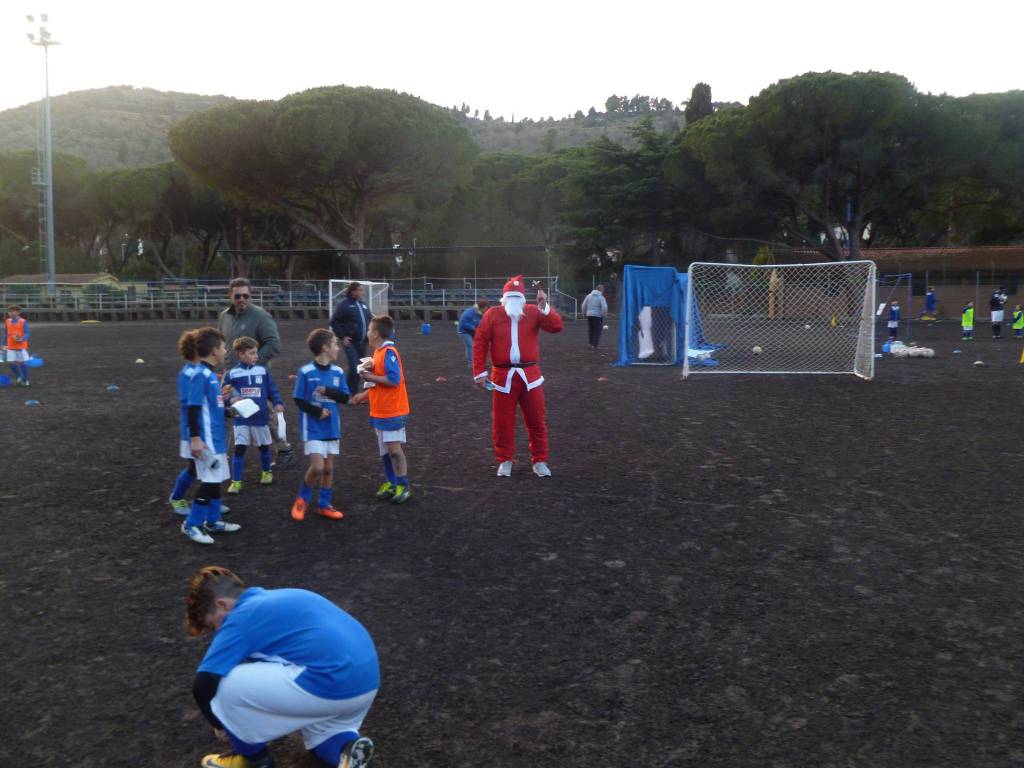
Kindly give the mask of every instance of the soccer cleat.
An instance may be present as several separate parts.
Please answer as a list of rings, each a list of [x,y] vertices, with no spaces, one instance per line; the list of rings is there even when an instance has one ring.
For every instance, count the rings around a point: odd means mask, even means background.
[[[261,472],[260,484],[273,484],[273,472],[269,470]]]
[[[507,477],[511,476],[512,466],[512,461],[504,461],[499,464],[497,471],[497,477]]]
[[[366,768],[372,759],[374,747],[372,741],[366,737],[359,737],[355,741],[351,742],[342,750],[337,768]]]
[[[533,463],[533,472],[539,477],[550,477],[552,473],[546,462],[541,461]]]
[[[394,487],[394,491],[391,502],[395,504],[401,504],[408,500],[411,496],[411,489],[409,486],[401,485],[397,485]]]
[[[231,481],[228,487],[227,492],[229,494],[237,494],[241,492],[242,488],[242,481]]]
[[[188,515],[190,508],[190,503],[185,499],[176,499],[170,498],[169,501],[173,511],[177,514],[184,516]]]
[[[318,507],[317,514],[328,519],[339,520],[344,517],[344,513],[330,505],[325,507]]]
[[[214,523],[204,523],[203,527],[206,532],[213,533],[215,532],[220,533],[235,532],[239,531],[241,528],[240,524],[227,522],[221,520]]]
[[[394,496],[395,490],[395,486],[389,481],[382,484],[378,489],[375,496],[379,499],[386,499]]]
[[[254,759],[245,757],[233,752],[206,755],[201,762],[202,768],[272,768],[275,764],[268,750],[262,758]]]
[[[291,509],[291,516],[294,521],[303,521],[304,519],[307,508],[307,502],[300,497],[297,497],[294,502]]]
[[[191,526],[187,525],[187,521],[183,521],[181,528],[182,533],[195,542],[202,544],[214,544],[214,539],[207,534],[203,529],[198,526]]]
[[[27,380],[23,380],[22,382],[22,386],[28,388],[26,387],[30,387],[30,382]]]

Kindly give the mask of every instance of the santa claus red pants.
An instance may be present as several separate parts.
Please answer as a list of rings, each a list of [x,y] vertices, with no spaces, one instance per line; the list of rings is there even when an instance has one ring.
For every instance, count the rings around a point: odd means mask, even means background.
[[[510,393],[493,392],[492,411],[492,436],[497,462],[511,461],[514,459],[516,410],[517,404],[521,407],[529,439],[529,446],[532,462],[546,462],[548,458],[548,435],[545,417],[545,401],[542,385],[530,390],[520,376],[516,375],[512,377]]]

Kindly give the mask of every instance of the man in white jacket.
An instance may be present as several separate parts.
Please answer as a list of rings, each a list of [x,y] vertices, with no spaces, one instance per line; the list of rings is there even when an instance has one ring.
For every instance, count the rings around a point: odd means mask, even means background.
[[[608,308],[607,302],[603,295],[604,287],[599,283],[592,292],[585,297],[581,309],[587,320],[589,328],[589,344],[595,351],[598,345]]]

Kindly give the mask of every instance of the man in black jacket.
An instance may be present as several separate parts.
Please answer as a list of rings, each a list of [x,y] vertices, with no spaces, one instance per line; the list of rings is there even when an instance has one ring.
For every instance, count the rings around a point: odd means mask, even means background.
[[[367,330],[372,317],[368,306],[363,302],[365,290],[359,282],[353,282],[346,288],[345,297],[337,305],[330,320],[330,327],[341,342],[348,362],[347,383],[352,394],[361,391],[360,379],[357,369],[360,359],[367,356]]]

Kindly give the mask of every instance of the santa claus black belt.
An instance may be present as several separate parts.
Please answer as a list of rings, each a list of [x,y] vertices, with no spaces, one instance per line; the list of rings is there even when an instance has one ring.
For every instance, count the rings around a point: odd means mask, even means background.
[[[538,363],[535,361],[528,362],[522,362],[515,364],[509,364],[505,365],[501,364],[495,364],[493,367],[501,369],[505,369],[524,368],[536,365]]]

